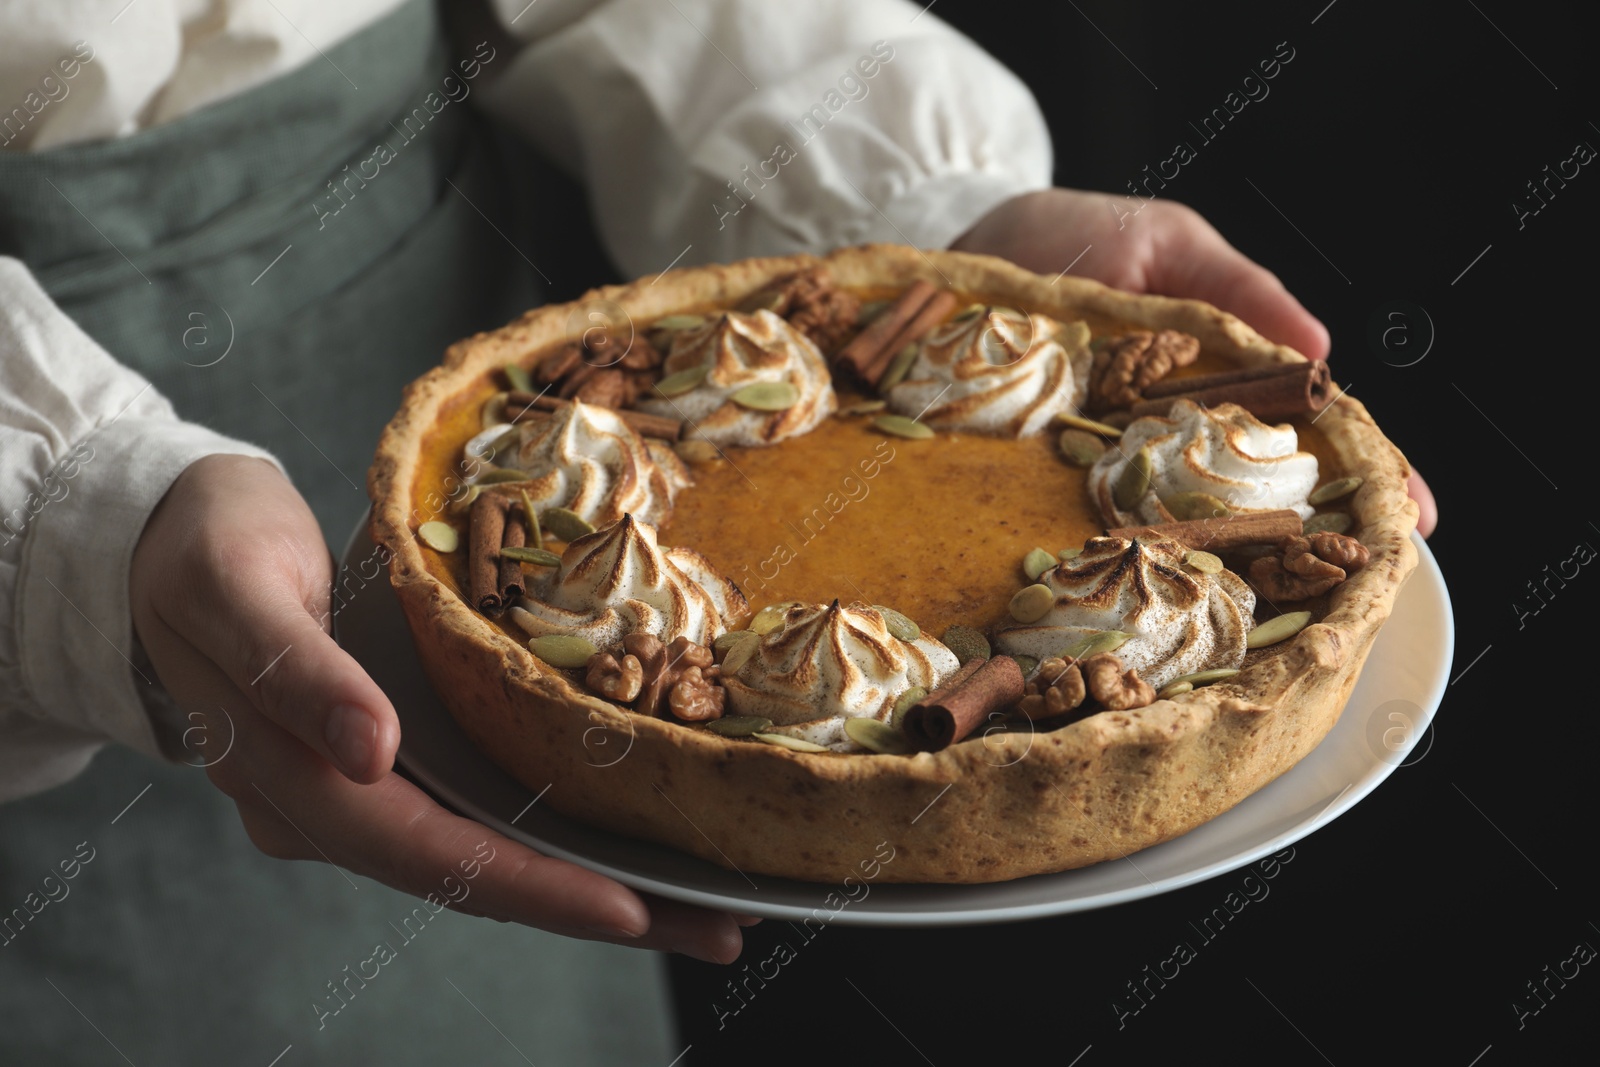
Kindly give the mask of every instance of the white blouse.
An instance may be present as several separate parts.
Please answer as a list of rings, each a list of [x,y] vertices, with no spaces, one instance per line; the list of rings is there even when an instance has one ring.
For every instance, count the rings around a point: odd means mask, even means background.
[[[514,39],[515,53],[496,63],[471,97],[585,182],[608,252],[627,276],[696,263],[882,241],[941,248],[1005,199],[1049,185],[1052,163],[1048,133],[1032,96],[1015,76],[920,4],[888,0],[490,0],[500,27]],[[109,739],[160,756],[151,668],[137,658],[126,585],[132,550],[151,510],[185,466],[208,453],[271,454],[180,419],[143,377],[118,363],[57,310],[21,262],[0,256],[0,607],[0,801],[66,781]],[[327,49],[398,6],[393,0],[15,0],[0,6],[0,151],[30,151],[137,134],[310,63],[328,62]]]

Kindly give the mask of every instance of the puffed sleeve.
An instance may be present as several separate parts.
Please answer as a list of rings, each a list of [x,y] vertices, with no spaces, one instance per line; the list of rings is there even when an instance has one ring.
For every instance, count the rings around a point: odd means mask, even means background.
[[[625,274],[644,274],[683,264],[886,241],[942,248],[1003,200],[1050,185],[1052,161],[1048,131],[1030,91],[998,61],[926,10],[902,0],[811,0],[796,4],[762,0],[617,0],[591,5],[494,0],[504,24],[530,42],[486,94],[485,105],[586,182],[608,252]]]

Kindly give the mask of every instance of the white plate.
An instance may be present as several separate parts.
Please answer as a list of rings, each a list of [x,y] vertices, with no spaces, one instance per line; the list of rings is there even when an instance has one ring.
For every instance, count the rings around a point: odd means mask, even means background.
[[[403,724],[399,764],[443,803],[515,840],[614,878],[636,889],[703,906],[777,919],[799,920],[812,916],[845,925],[928,926],[1024,920],[1098,908],[1148,897],[1226,873],[1288,846],[1350,809],[1398,767],[1426,754],[1411,755],[1420,739],[1431,745],[1430,723],[1446,687],[1455,639],[1451,606],[1441,572],[1426,545],[1417,537],[1420,564],[1403,589],[1338,722],[1318,748],[1283,776],[1225,813],[1182,837],[1122,859],[1082,869],[988,885],[872,885],[867,895],[836,912],[840,895],[824,903],[837,886],[767,877],[749,878],[663,846],[637,841],[584,826],[533,802],[536,795],[506,774],[470,743],[435,695],[419,665],[406,622],[384,574],[357,590],[335,617],[336,637],[389,695]],[[352,570],[373,556],[363,520],[343,557]]]

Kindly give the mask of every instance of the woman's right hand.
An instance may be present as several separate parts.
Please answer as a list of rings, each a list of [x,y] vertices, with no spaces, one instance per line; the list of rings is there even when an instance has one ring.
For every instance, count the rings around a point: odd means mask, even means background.
[[[177,479],[151,516],[136,546],[130,580],[134,624],[162,682],[183,710],[205,714],[215,736],[225,736],[218,709],[232,722],[233,749],[206,768],[213,783],[235,802],[250,839],[269,857],[326,861],[412,894],[445,900],[444,879],[451,874],[466,891],[450,907],[576,937],[682,953],[712,962],[732,962],[743,940],[733,916],[637,894],[621,884],[563,860],[548,857],[445,810],[391,769],[401,734],[397,716],[381,690],[326,632],[333,570],[318,524],[302,499],[273,465],[255,458],[219,455],[196,461]]]

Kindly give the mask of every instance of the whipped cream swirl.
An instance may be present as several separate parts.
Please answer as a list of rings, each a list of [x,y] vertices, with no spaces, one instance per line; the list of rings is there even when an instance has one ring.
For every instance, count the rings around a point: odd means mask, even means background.
[[[648,396],[635,404],[638,409],[689,423],[683,437],[703,439],[717,444],[766,445],[808,432],[836,409],[836,400],[826,360],[813,342],[783,319],[765,309],[750,313],[726,311],[702,326],[678,332],[662,367],[663,377],[706,366],[706,377],[691,390],[668,398]],[[741,389],[761,382],[788,382],[796,388],[799,400],[788,409],[773,412],[747,409],[730,398]]]
[[[501,446],[502,465],[525,472],[528,480],[504,483],[496,491],[526,490],[537,505],[566,507],[597,527],[608,526],[630,513],[642,522],[657,524],[668,518],[676,492],[692,483],[682,459],[664,442],[643,438],[612,409],[575,402],[548,413],[531,413],[516,424],[490,427],[467,442],[467,457],[478,458],[490,442],[513,429],[519,435],[509,447]]]
[[[1182,399],[1172,406],[1167,417],[1145,416],[1130,423],[1113,449],[1108,450],[1089,472],[1088,487],[1109,528],[1174,521],[1162,500],[1180,492],[1202,492],[1217,498],[1237,513],[1293,508],[1305,519],[1315,512],[1306,499],[1318,480],[1318,462],[1312,454],[1299,451],[1296,432],[1291,425],[1267,425],[1238,404],[1226,403],[1207,408]],[[1140,449],[1148,450],[1152,466],[1151,489],[1130,512],[1115,507],[1114,489],[1128,462]]]
[[[1253,625],[1255,594],[1242,578],[1228,570],[1210,576],[1182,566],[1187,548],[1172,540],[1135,541],[1100,536],[1087,541],[1081,555],[1062,562],[1039,578],[1055,595],[1055,602],[1043,618],[1032,624],[1007,626],[996,634],[996,647],[1010,655],[1024,654],[1040,660],[1057,655],[1084,637],[1106,630],[1117,630],[1134,635],[1114,653],[1156,689],[1173,679],[1197,671],[1241,666],[1245,653],[1245,637]]]
[[[1030,436],[1042,430],[1056,413],[1077,410],[1085,396],[1091,356],[1088,348],[1089,330],[1082,322],[1063,324],[1047,316],[991,306],[974,315],[945,322],[925,337],[905,379],[890,388],[886,397],[891,408],[932,425],[1016,437]]]
[[[626,513],[619,522],[569,543],[558,567],[542,578],[530,582],[526,595],[509,611],[514,622],[532,637],[560,634],[583,636],[602,651],[613,650],[628,633],[648,632],[669,643],[680,635],[705,646],[748,613],[747,605],[737,587],[698,553],[684,548],[660,548],[654,528]]]
[[[783,733],[840,750],[856,747],[843,731],[845,719],[853,717],[889,718],[897,698],[907,689],[919,685],[930,690],[960,666],[953,652],[925,634],[913,641],[904,641],[890,634],[880,612],[860,602],[842,608],[836,600],[831,604],[797,605],[789,609],[780,625],[762,637],[757,651],[736,674],[723,676],[731,713],[764,716],[782,728]]]

